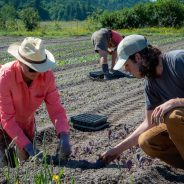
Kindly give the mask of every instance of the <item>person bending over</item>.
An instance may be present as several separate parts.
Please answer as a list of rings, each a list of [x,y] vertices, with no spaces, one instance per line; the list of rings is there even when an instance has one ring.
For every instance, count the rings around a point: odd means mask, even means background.
[[[184,128],[184,54],[184,50],[173,50],[162,54],[159,49],[151,45],[145,37],[141,35],[131,35],[124,38],[119,45],[117,51],[119,59],[114,68],[116,70],[117,70],[124,66],[125,70],[129,72],[139,79],[145,78],[145,83],[144,87],[146,100],[145,101],[146,104],[145,117],[144,121],[138,127],[134,132],[111,149],[101,154],[100,159],[107,164],[118,157],[124,151],[138,144],[146,154],[153,158],[158,158],[176,168],[180,168],[184,169],[184,134],[183,136]]]
[[[59,156],[63,156],[65,159],[70,155],[71,149],[69,141],[69,126],[65,110],[61,104],[53,73],[51,70],[55,63],[55,59],[51,52],[45,49],[41,39],[32,37],[26,37],[22,43],[15,43],[9,46],[8,52],[16,58],[14,61],[1,65],[0,70],[0,166],[6,165],[5,152],[10,142],[14,142],[16,146],[19,160],[25,160],[30,156],[34,156],[38,153],[33,144],[35,125],[34,113],[39,107],[43,101],[45,102],[50,118],[56,130],[59,140],[57,151]],[[41,153],[39,157],[41,160],[43,156]]]
[[[104,79],[107,80],[111,80],[112,78],[112,76],[109,70],[107,59],[109,53],[112,57],[111,63],[112,61],[111,67],[111,71],[113,71],[113,68],[115,64],[117,56],[117,47],[120,42],[123,38],[125,36],[120,35],[117,31],[105,28],[101,28],[100,30],[95,31],[92,35],[91,39],[95,49],[95,53],[96,52],[99,54],[100,58],[100,63],[102,67],[102,70],[104,74]]]

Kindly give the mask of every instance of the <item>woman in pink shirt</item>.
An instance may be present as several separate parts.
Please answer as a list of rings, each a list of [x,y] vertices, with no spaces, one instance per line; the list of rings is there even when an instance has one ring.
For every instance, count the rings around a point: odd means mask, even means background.
[[[100,58],[100,63],[102,66],[102,70],[104,74],[104,79],[106,80],[110,80],[112,79],[112,75],[109,73],[109,69],[107,59],[108,54],[110,54],[112,56],[112,60],[111,69],[113,72],[113,68],[115,64],[117,56],[117,47],[118,45],[124,37],[125,36],[119,35],[121,34],[113,30],[105,28],[101,28],[100,30],[95,31],[92,35],[91,39],[95,48],[95,52],[96,52],[99,54]]]
[[[10,142],[13,140],[18,151],[18,156],[20,160],[26,160],[29,156],[33,156],[39,152],[34,149],[33,142],[35,129],[34,122],[34,114],[44,100],[50,117],[50,118],[56,130],[58,136],[60,140],[58,146],[58,156],[61,155],[66,158],[70,155],[71,147],[69,141],[69,126],[65,110],[61,104],[59,95],[57,90],[53,73],[51,70],[55,63],[54,56],[49,51],[44,48],[43,42],[40,38],[28,37],[23,40],[22,43],[11,44],[7,51],[17,59],[1,66],[0,71],[0,166],[6,165],[7,158],[5,158],[5,150]],[[38,159],[42,159],[42,155],[40,154]]]

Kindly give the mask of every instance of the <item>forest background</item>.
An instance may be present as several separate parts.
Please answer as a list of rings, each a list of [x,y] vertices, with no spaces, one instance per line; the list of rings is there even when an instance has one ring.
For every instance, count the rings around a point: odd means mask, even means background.
[[[127,31],[130,32],[135,29],[154,31],[163,32],[166,28],[175,32],[183,30],[184,20],[184,0],[0,0],[0,35],[11,35],[26,36],[30,35],[39,36],[60,36],[83,35],[91,34],[93,31],[102,27],[107,27],[118,30],[126,34]]]

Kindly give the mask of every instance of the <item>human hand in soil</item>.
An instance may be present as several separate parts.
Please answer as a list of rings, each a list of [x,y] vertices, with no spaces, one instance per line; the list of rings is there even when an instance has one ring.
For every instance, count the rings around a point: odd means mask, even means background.
[[[57,155],[59,159],[63,160],[67,160],[71,153],[71,146],[69,142],[69,133],[64,133],[64,132],[60,134],[59,137],[60,138],[57,148],[56,155]]]
[[[100,155],[99,154],[99,159],[106,164],[108,164],[112,161],[119,158],[120,153],[119,152],[117,148],[115,147],[107,151]]]
[[[182,105],[179,103],[181,103],[179,98],[175,98],[177,99],[171,99],[155,108],[151,116],[151,123],[154,124],[158,125],[159,124],[164,122],[164,116],[167,112],[173,108]]]

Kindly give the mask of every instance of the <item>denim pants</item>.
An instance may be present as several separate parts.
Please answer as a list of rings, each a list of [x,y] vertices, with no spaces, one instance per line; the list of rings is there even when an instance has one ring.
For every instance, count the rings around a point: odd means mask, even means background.
[[[176,168],[179,168],[184,169],[184,108],[179,107],[181,108],[175,108],[168,112],[164,117],[164,123],[162,123],[148,130],[140,135],[138,141],[139,145],[147,155],[151,156],[153,158],[159,158],[159,159]]]
[[[28,154],[22,149],[20,149],[16,146],[15,145],[6,133],[2,128],[0,124],[0,168],[5,166],[9,164],[10,166],[15,167],[13,163],[12,163],[14,158],[11,157],[14,157],[13,153],[15,153],[15,156],[19,159],[17,160],[22,161],[28,159]]]

